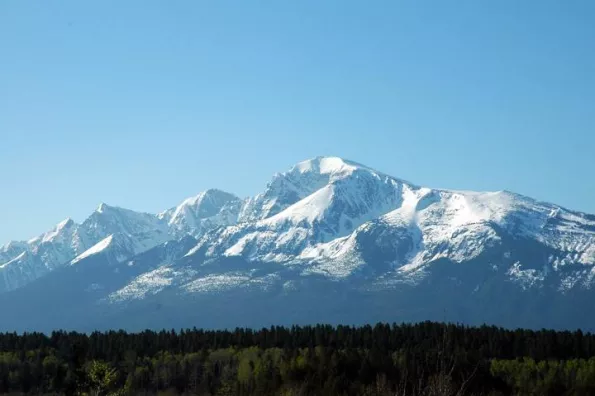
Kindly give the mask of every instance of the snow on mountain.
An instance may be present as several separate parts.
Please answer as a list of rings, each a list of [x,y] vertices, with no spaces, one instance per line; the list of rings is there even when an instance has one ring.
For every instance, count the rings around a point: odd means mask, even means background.
[[[169,240],[181,238],[188,234],[198,236],[213,228],[236,223],[242,200],[230,194],[217,190],[208,190],[184,201],[177,207],[157,215],[137,212],[101,203],[93,213],[79,225],[70,218],[62,221],[49,231],[26,242],[11,242],[0,247],[0,292],[16,289],[56,269],[107,249],[113,260],[123,260],[148,250]]]
[[[483,193],[422,188],[350,161],[322,157],[300,163],[285,173],[275,175],[263,193],[248,201],[240,214],[241,223],[207,233],[187,255],[202,255],[208,259],[227,256],[239,256],[257,262],[274,262],[290,266],[301,265],[305,273],[318,273],[337,278],[350,276],[365,267],[383,262],[395,271],[392,276],[419,277],[427,266],[441,259],[447,259],[457,263],[468,262],[497,247],[507,244],[503,239],[529,239],[541,245],[548,253],[547,263],[524,262],[534,271],[543,272],[545,268],[576,264],[594,265],[595,259],[595,217],[578,213],[505,191]]]
[[[119,303],[131,300],[142,299],[149,295],[155,295],[171,285],[192,279],[195,272],[191,270],[176,269],[169,265],[164,265],[145,273],[141,274],[124,287],[117,291],[110,294],[107,298],[108,302]]]
[[[27,243],[20,241],[12,241],[0,247],[0,265],[10,261],[22,253],[27,250]]]
[[[392,210],[399,206],[403,199],[403,189],[416,188],[401,181],[352,162],[342,160],[338,158],[319,158],[297,164],[287,172],[275,176],[265,192],[247,201],[240,215],[240,222],[236,225],[214,231],[202,238],[195,251],[206,249],[207,256],[228,255],[240,255],[268,261],[286,261],[297,256],[304,249],[318,243],[323,243],[348,234],[360,225]]]
[[[147,244],[152,244],[151,240],[155,240],[155,245],[167,239],[168,231],[167,224],[156,216],[152,214],[135,212],[131,210],[110,206],[103,203],[81,224],[81,227],[91,240],[98,241],[103,239],[112,234],[119,233],[132,236],[140,241],[146,241]]]
[[[80,234],[78,225],[68,218],[61,222],[51,230],[36,238],[32,239],[25,243],[14,244],[16,251],[20,253],[8,261],[0,265],[0,291],[12,290],[40,277],[57,268],[85,249],[86,245],[86,236]]]
[[[149,250],[169,240],[168,234],[161,234],[157,233],[150,238],[138,238],[133,235],[122,233],[121,232],[110,235],[73,259],[70,264],[76,264],[88,257],[99,254],[109,254],[111,259],[115,262],[122,262],[127,259]]]
[[[517,293],[535,293],[530,296],[581,298],[591,290],[595,277],[595,216],[572,211],[506,191],[490,192],[458,191],[421,187],[356,163],[335,157],[319,157],[296,164],[286,172],[275,175],[262,193],[244,200],[220,190],[207,190],[157,215],[137,212],[102,204],[81,225],[67,219],[48,232],[27,242],[13,242],[0,247],[0,291],[18,289],[58,268],[75,271],[89,262],[106,262],[119,271],[93,268],[110,279],[112,289],[99,297],[101,288],[94,288],[99,306],[128,306],[135,302],[172,300],[209,296],[215,307],[232,293],[254,296],[265,293],[263,298],[288,298],[296,305],[305,296],[327,298],[326,292],[349,296],[353,293],[402,293],[413,311],[435,309],[430,298],[411,297],[416,293],[435,295],[443,304],[465,304],[470,311],[481,312],[480,301],[486,304],[504,294],[511,299],[509,309],[516,309]],[[495,318],[506,318],[506,313],[491,305]],[[556,303],[561,312],[571,312],[561,303]],[[90,281],[90,284],[104,285],[106,281]],[[344,296],[349,301],[341,310],[355,303]]]
[[[105,251],[112,244],[113,238],[113,234],[112,234],[87,250],[78,256],[73,260],[72,260],[71,264],[75,264],[80,261],[84,259],[93,255],[98,254]]]
[[[194,197],[188,198],[176,207],[168,210],[159,214],[158,218],[165,220],[174,234],[180,236],[188,234],[196,237],[200,236],[212,228],[234,224],[237,222],[240,208],[242,203],[240,199],[232,194],[224,192],[220,190],[212,189],[200,193]]]
[[[248,200],[242,209],[240,215],[240,222],[252,221],[264,219],[274,215],[295,203],[317,191],[334,180],[348,176],[356,170],[362,168],[358,164],[335,157],[318,157],[300,163],[291,168],[288,172],[276,174],[266,188],[264,192]]]
[[[125,302],[130,300],[141,299],[159,292],[175,283],[178,284],[185,279],[190,278],[197,272],[194,269],[182,267],[180,268],[173,266],[192,246],[196,244],[196,240],[192,236],[187,236],[176,241],[169,241],[142,254],[138,255],[132,260],[126,263],[126,268],[137,270],[138,274],[127,282],[125,286],[112,292],[106,297],[104,301],[112,302]]]

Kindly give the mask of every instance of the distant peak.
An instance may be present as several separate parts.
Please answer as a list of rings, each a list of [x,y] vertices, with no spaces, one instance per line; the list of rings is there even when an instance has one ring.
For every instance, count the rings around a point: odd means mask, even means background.
[[[347,165],[347,161],[339,157],[325,156],[318,156],[313,158],[302,161],[295,165],[294,169],[302,171],[306,171],[317,170],[322,168],[333,169],[337,169]]]
[[[200,193],[196,195],[185,199],[179,206],[191,206],[199,204],[204,198],[206,194],[206,191]]]
[[[103,203],[100,203],[96,210],[97,213],[102,213],[115,210],[122,210],[121,208],[107,204],[102,202]]]
[[[224,195],[229,196],[234,194],[232,194],[227,192],[216,188],[209,188],[202,193],[205,195]]]
[[[388,175],[384,173],[357,162],[334,156],[319,156],[300,162],[295,165],[287,172],[275,175],[274,179],[284,178],[286,176],[300,174],[304,175],[309,174],[317,174],[332,178],[348,176],[357,172],[364,171],[379,176],[385,176],[396,180],[405,181]]]
[[[358,169],[364,169],[374,171],[374,170],[364,165],[340,157],[332,156],[320,156],[303,161],[295,165],[290,171],[296,171],[301,173],[312,172],[324,174],[343,173],[350,173]]]
[[[200,204],[205,198],[209,199],[214,197],[215,199],[220,198],[225,201],[232,200],[238,198],[232,194],[215,188],[211,188],[204,191],[192,197],[188,198],[181,203],[181,206],[192,206]]]
[[[204,192],[204,196],[210,198],[221,201],[231,201],[240,199],[236,196],[236,195],[219,189],[213,188],[212,188],[205,191]]]
[[[25,242],[17,241],[12,240],[5,244],[0,247],[0,250],[6,250],[17,247],[22,247],[26,245],[26,243]]]
[[[66,218],[66,219],[57,224],[56,228],[57,230],[61,230],[69,227],[73,225],[74,223],[74,221],[70,218]]]

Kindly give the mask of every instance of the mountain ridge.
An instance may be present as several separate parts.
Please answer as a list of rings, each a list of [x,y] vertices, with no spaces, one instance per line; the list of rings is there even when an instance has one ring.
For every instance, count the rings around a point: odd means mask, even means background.
[[[503,299],[527,297],[517,308],[511,301],[511,313],[544,298],[560,318],[574,312],[560,301],[590,297],[595,276],[595,217],[504,190],[493,192],[461,191],[423,187],[338,157],[318,157],[297,163],[287,171],[275,174],[262,193],[244,199],[217,189],[206,190],[158,214],[142,213],[102,204],[80,224],[68,219],[36,239],[0,247],[0,259],[20,253],[0,266],[0,295],[42,294],[49,274],[56,272],[52,282],[61,283],[58,273],[87,285],[80,300],[92,305],[81,310],[112,316],[123,309],[137,309],[128,313],[145,321],[145,311],[152,301],[161,306],[177,303],[195,308],[196,301],[211,301],[214,307],[234,295],[262,303],[264,297],[308,305],[304,292],[328,299],[328,293],[338,293],[341,299],[320,304],[320,316],[330,309],[346,320],[355,295],[379,307],[369,311],[369,318],[381,319],[392,310],[381,297],[400,302],[404,317],[414,317],[414,312],[434,312],[439,304],[464,307],[454,318],[474,318],[482,307],[471,302],[478,295],[497,321],[509,320],[501,309],[490,305]],[[89,261],[98,279],[80,278]],[[308,320],[308,311],[299,310],[295,320]],[[440,297],[433,303],[423,296],[423,292]],[[282,307],[269,303],[271,312],[282,312]],[[548,319],[536,317],[534,323],[546,324]],[[573,318],[578,323],[592,324],[587,319]],[[246,312],[237,311],[238,321]],[[411,306],[401,305],[408,298]],[[496,291],[506,291],[506,298]],[[352,317],[366,317],[363,312]]]

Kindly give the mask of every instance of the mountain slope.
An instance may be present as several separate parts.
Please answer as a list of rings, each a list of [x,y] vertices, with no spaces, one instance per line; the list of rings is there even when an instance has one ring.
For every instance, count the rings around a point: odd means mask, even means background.
[[[70,218],[60,223],[51,230],[26,242],[10,242],[0,248],[0,293],[17,289],[57,269],[108,248],[116,261],[123,261],[163,243],[167,241],[183,238],[187,235],[199,235],[213,228],[236,221],[241,201],[233,195],[217,190],[209,190],[185,201],[176,208],[158,215],[143,213],[108,205],[104,203],[100,204],[92,214],[79,225]]]
[[[22,286],[27,283],[44,275],[58,267],[74,256],[84,251],[88,243],[87,237],[71,219],[67,219],[56,226],[51,230],[44,234],[25,243],[17,243],[18,248],[13,251],[14,257],[0,264],[0,291],[12,290]],[[3,258],[5,260],[9,257]]]
[[[158,218],[166,221],[172,233],[177,236],[182,236],[188,234],[196,237],[200,236],[210,229],[220,226],[235,224],[237,221],[242,202],[239,198],[229,193],[214,189],[210,189],[201,193],[194,197],[188,198],[176,207],[168,210],[159,214]]]
[[[203,325],[211,327],[325,322],[362,323],[380,320],[450,320],[477,324],[484,321],[509,326],[595,329],[595,319],[580,313],[595,296],[595,217],[505,191],[486,193],[425,188],[387,175],[360,164],[334,157],[319,157],[299,163],[286,172],[275,175],[262,193],[244,200],[218,190],[208,190],[156,216],[102,205],[84,223],[64,222],[51,231],[27,243],[11,243],[0,248],[0,259],[12,258],[0,266],[5,290],[19,289],[0,296],[0,307],[6,314],[5,329],[64,327],[82,329],[118,327],[130,328]],[[18,314],[26,309],[38,316],[23,321]],[[43,303],[29,297],[45,295]]]

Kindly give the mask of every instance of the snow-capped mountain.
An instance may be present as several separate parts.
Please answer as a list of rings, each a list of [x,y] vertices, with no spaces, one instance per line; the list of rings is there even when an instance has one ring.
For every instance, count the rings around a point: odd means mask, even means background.
[[[355,323],[378,320],[456,320],[471,323],[490,322],[507,326],[595,328],[595,320],[579,313],[595,295],[595,217],[505,191],[486,193],[425,188],[382,173],[363,165],[334,157],[319,157],[297,164],[286,172],[275,175],[262,193],[244,200],[218,190],[208,190],[156,215],[140,213],[103,204],[80,225],[66,220],[44,235],[27,242],[13,242],[0,248],[0,291],[17,290],[0,295],[0,307],[10,323],[19,328],[54,327],[88,328],[181,325],[227,326],[324,321]],[[19,320],[23,308],[41,313],[33,322]],[[30,297],[36,295],[52,296],[41,302]],[[8,301],[21,301],[18,311]],[[79,321],[67,320],[75,310]]]
[[[185,200],[177,206],[159,214],[158,218],[166,221],[172,233],[177,236],[183,236],[189,234],[196,237],[202,235],[207,231],[216,227],[234,224],[238,221],[238,217],[242,202],[239,198],[229,193],[214,189],[210,189]]]
[[[348,276],[359,267],[369,264],[361,255],[368,250],[382,250],[392,259],[390,264],[399,273],[420,272],[428,264],[442,257],[457,262],[469,261],[489,248],[502,243],[501,234],[505,233],[516,239],[530,238],[557,252],[548,257],[548,264],[556,268],[564,264],[594,264],[595,228],[595,217],[569,211],[551,204],[540,203],[528,198],[504,191],[491,193],[463,192],[422,188],[354,163],[334,158],[318,158],[295,165],[288,173],[276,175],[264,193],[247,202],[241,216],[257,220],[244,222],[206,234],[192,253],[203,251],[206,257],[241,256],[252,260],[271,261],[289,264],[305,264],[308,271],[317,270],[318,262],[322,266],[320,270],[330,275]],[[352,267],[345,273],[347,261]],[[377,240],[370,240],[370,235],[376,235]]]
[[[16,257],[22,253],[27,249],[27,245],[25,242],[17,241],[12,241],[0,247],[0,262],[5,263]]]
[[[44,234],[25,242],[17,242],[8,244],[14,246],[13,254],[17,254],[13,258],[1,257],[3,261],[0,265],[0,291],[8,291],[22,286],[33,280],[38,278],[53,270],[73,257],[86,249],[87,236],[80,232],[79,226],[70,219],[66,219]]]
[[[101,203],[91,215],[79,225],[70,218],[60,223],[47,233],[25,242],[12,242],[5,245],[0,249],[0,292],[14,290],[31,282],[60,267],[77,262],[106,249],[113,255],[113,259],[119,261],[139,254],[167,241],[189,235],[200,235],[207,230],[218,226],[236,222],[240,199],[221,191],[209,190],[185,201],[177,207],[158,215],[137,212]]]

